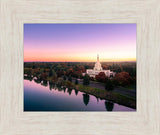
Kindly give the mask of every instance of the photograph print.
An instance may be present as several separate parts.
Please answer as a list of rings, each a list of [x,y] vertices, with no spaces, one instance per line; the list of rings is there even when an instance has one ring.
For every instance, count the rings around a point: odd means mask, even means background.
[[[23,110],[26,111],[96,111],[136,111],[136,31],[137,27],[135,23],[93,24],[87,24],[83,23],[79,24],[73,24],[69,23],[63,24],[61,23],[57,24],[53,23],[45,24],[26,24],[24,26],[24,87]]]

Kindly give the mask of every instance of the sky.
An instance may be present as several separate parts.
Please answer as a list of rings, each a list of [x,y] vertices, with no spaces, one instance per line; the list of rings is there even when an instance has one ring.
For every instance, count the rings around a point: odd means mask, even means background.
[[[97,53],[101,62],[132,61],[136,61],[136,24],[24,24],[24,62],[95,62],[97,58]]]

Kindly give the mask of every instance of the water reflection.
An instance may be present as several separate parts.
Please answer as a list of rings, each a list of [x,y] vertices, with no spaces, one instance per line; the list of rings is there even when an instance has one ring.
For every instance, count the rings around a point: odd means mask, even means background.
[[[25,81],[24,86],[25,90],[24,88],[25,93],[24,95],[25,99],[24,110],[31,110],[29,111],[38,110],[53,110],[51,111],[56,110],[54,111],[61,110],[83,110],[96,111],[100,110],[107,111],[123,110],[120,108],[123,108],[127,110],[133,110],[128,108],[124,106],[120,106],[111,102],[105,100],[92,95],[86,94],[77,90],[65,87],[65,86],[59,84],[59,85],[53,82],[41,81],[43,80],[38,79],[35,77],[25,77],[26,80],[30,80],[29,81]],[[43,91],[47,89],[49,90],[47,91],[55,91],[55,93],[53,94],[49,93],[51,92]],[[33,85],[35,87],[29,87]],[[41,85],[36,85],[36,84],[40,84]],[[83,102],[81,102],[82,100],[83,97]],[[89,103],[90,101],[90,105]],[[84,105],[85,103],[85,107]]]
[[[67,89],[67,93],[70,95],[72,94],[72,90],[74,89],[68,88],[67,88],[64,86],[56,84],[53,82],[49,82],[49,86],[50,92],[53,88],[53,90],[57,90],[61,92],[62,91],[65,93]],[[114,104],[110,102],[106,101],[105,102],[105,107],[107,111],[112,111],[113,109]],[[39,79],[35,78],[37,79],[34,79],[34,82],[38,84],[42,84],[41,85],[46,87],[48,86],[48,82],[43,80],[43,81]],[[91,97],[87,94],[83,94],[83,103],[87,106],[89,102],[90,98]],[[32,81],[33,79],[33,77],[26,77],[28,76],[24,77],[24,79]],[[73,90],[75,91],[75,95],[77,96],[78,94],[78,90]],[[97,98],[97,103],[99,102],[99,98],[95,96],[96,100]]]
[[[40,79],[34,79],[34,83],[35,81],[38,85],[39,83],[40,85],[41,81]]]
[[[46,87],[48,86],[48,85],[47,81],[44,81],[40,84]]]
[[[90,98],[88,94],[83,94],[83,101],[86,106],[88,106],[86,105],[90,102],[89,101]]]
[[[99,102],[99,98],[96,96],[95,97],[97,100],[97,104]]]
[[[62,90],[65,94],[66,88],[65,86],[62,86]]]
[[[63,91],[62,86],[60,85],[56,85],[59,92],[60,90],[60,92]]]
[[[107,111],[112,111],[114,106],[115,105],[111,102],[107,101],[105,101],[105,107]]]
[[[78,90],[75,90],[75,94],[77,97],[78,94]]]
[[[54,89],[55,86],[56,85],[50,82],[49,83],[49,88],[50,90]]]
[[[70,96],[72,92],[72,89],[70,88],[68,88],[67,92],[68,92]]]
[[[33,77],[29,76],[24,76],[24,79],[31,81],[33,80]]]

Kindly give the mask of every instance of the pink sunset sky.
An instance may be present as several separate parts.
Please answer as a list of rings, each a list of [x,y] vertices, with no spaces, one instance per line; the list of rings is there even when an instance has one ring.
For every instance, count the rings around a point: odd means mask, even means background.
[[[98,53],[100,57],[100,61],[104,62],[111,61],[136,61],[136,24],[24,24],[24,61],[27,62],[67,62],[95,62]]]

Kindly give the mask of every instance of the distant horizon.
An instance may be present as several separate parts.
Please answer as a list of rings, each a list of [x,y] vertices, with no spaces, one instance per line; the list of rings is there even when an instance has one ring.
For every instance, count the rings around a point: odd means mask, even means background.
[[[26,62],[96,62],[96,60],[94,61],[23,61]],[[119,60],[121,61],[100,61],[101,63],[104,62],[136,62],[136,60],[121,60],[123,61]]]
[[[80,62],[89,63],[95,63],[97,61],[23,61],[26,62],[58,62],[62,63],[69,62],[75,62],[82,63]],[[112,62],[138,62],[136,61],[102,61],[104,62],[99,61],[102,63],[109,62],[107,63]]]
[[[101,62],[111,62],[111,61],[115,62],[132,61],[136,61],[136,24],[24,24],[24,62],[32,62],[30,61],[38,62],[67,62],[95,62],[97,58],[97,54],[99,54]]]

